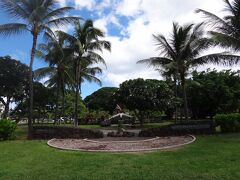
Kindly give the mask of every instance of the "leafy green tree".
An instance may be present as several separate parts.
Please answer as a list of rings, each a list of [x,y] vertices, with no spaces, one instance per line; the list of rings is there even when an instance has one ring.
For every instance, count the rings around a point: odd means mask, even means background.
[[[187,83],[187,87],[189,94],[188,98],[191,111],[194,119],[203,119],[207,117],[212,117],[218,113],[229,113],[238,112],[240,108],[240,76],[239,72],[231,72],[230,70],[218,72],[216,70],[212,71],[204,71],[199,73],[194,71],[192,78]]]
[[[75,101],[75,92],[70,90],[68,90],[66,91],[65,106],[65,116],[74,118],[74,107],[73,105]],[[78,100],[78,117],[85,117],[85,115],[86,115],[88,111],[86,107],[83,102],[82,98],[79,95]]]
[[[114,93],[118,90],[118,88],[112,87],[105,87],[98,90],[92,94],[88,96],[84,99],[84,102],[89,110],[103,111],[107,111],[111,113],[112,113],[116,106],[116,105],[113,101],[113,97]]]
[[[208,38],[204,37],[204,30],[203,24],[196,24],[198,25],[191,24],[183,26],[179,26],[177,23],[173,23],[173,32],[170,39],[167,40],[162,34],[154,35],[154,39],[156,40],[158,48],[163,56],[161,57],[154,57],[143,60],[137,62],[140,63],[145,63],[157,69],[162,68],[173,74],[173,76],[179,80],[182,88],[184,104],[184,114],[186,119],[188,119],[188,106],[186,88],[186,78],[192,68],[209,62],[214,63],[232,64],[236,62],[239,58],[239,56],[230,55],[225,53],[208,54],[208,55],[201,56],[201,54],[209,48],[212,44]]]
[[[55,105],[56,99],[56,90],[55,88],[51,88],[45,87],[42,83],[38,82],[34,82],[34,92],[35,98],[33,106],[33,119],[48,118],[48,113],[52,114],[56,107]],[[28,98],[25,97],[18,102],[12,114],[13,116],[17,116],[19,120],[27,115],[28,111],[27,113]]]
[[[40,68],[34,71],[34,75],[37,80],[40,80],[44,78],[48,78],[45,83],[50,87],[56,87],[57,91],[56,105],[55,114],[55,122],[59,117],[59,102],[60,92],[61,90],[62,100],[62,116],[64,116],[64,112],[65,92],[65,87],[66,87],[68,83],[73,82],[69,73],[70,65],[70,64],[67,51],[68,51],[64,44],[64,40],[62,36],[56,32],[56,36],[52,36],[48,33],[48,39],[47,44],[43,43],[39,45],[39,47],[37,55],[43,59],[47,62],[48,62],[49,66],[47,67]]]
[[[220,17],[210,12],[201,9],[197,9],[196,12],[198,13],[202,13],[204,16],[206,20],[205,21],[206,24],[211,25],[213,29],[210,33],[211,37],[215,42],[218,46],[219,45],[224,48],[233,50],[239,52],[240,50],[240,20],[239,16],[240,12],[240,1],[238,0],[228,1],[230,0],[222,0],[225,4],[224,10],[226,14],[223,18]],[[236,59],[236,62],[239,62],[239,59]]]
[[[19,22],[15,23],[11,23],[5,24],[0,25],[0,35],[7,36],[13,35],[20,34],[24,32],[30,32],[33,38],[33,42],[31,52],[29,68],[30,68],[29,75],[29,98],[30,96],[29,105],[29,119],[28,123],[29,127],[29,133],[31,133],[32,114],[33,106],[33,77],[32,70],[36,49],[38,38],[41,33],[47,32],[53,34],[51,28],[57,28],[70,23],[80,18],[65,16],[63,15],[73,9],[72,7],[64,7],[58,8],[58,2],[55,0],[2,0],[0,3],[0,8],[8,13],[11,17],[16,19]]]
[[[116,103],[124,105],[126,108],[132,111],[135,111],[135,113],[138,117],[141,123],[142,126],[143,122],[143,118],[145,111],[154,110],[161,111],[165,111],[172,104],[173,92],[165,82],[161,81],[148,79],[149,80],[138,79],[134,79],[136,80],[131,80],[123,82],[120,86],[119,90],[115,93],[114,98],[116,99]]]
[[[34,111],[38,113],[38,118],[42,116],[46,116],[46,112],[49,110],[55,110],[56,106],[55,104],[57,96],[56,89],[57,88],[51,88],[45,87],[42,83],[36,82],[34,82],[34,90],[35,100],[33,105],[34,109]]]
[[[27,85],[27,76],[29,72],[29,68],[24,64],[21,63],[21,62],[11,58],[10,56],[6,56],[4,57],[0,57],[0,101],[4,106],[3,118],[7,117],[9,113],[9,108],[10,102],[14,100],[17,101],[23,96],[25,96],[26,92],[25,90]]]
[[[71,35],[61,32],[65,36],[69,43],[72,50],[73,68],[74,76],[75,102],[75,126],[77,126],[78,113],[78,98],[81,93],[81,85],[84,79],[88,81],[94,81],[100,83],[100,80],[94,76],[98,73],[101,73],[101,69],[98,67],[91,68],[93,64],[100,63],[106,64],[104,60],[97,52],[104,50],[102,49],[110,50],[111,46],[110,42],[100,39],[104,37],[104,33],[99,29],[94,27],[92,20],[86,20],[83,24],[76,22],[74,27],[74,31],[73,35]]]

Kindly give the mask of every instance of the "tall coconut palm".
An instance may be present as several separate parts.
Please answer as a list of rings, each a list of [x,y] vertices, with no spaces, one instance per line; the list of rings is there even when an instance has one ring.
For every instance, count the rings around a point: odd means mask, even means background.
[[[63,36],[62,38],[60,34],[56,33],[56,36],[51,36],[50,34],[46,33],[47,40],[47,44],[42,43],[41,45],[40,43],[37,53],[38,57],[42,58],[43,59],[50,64],[48,65],[50,66],[46,67],[40,68],[34,71],[34,74],[35,78],[39,80],[44,78],[47,77],[48,79],[45,83],[50,87],[56,87],[57,91],[56,105],[55,114],[55,123],[58,118],[59,113],[59,101],[60,89],[62,93],[62,116],[64,116],[65,88],[66,84],[70,82],[71,81],[71,77],[68,72],[69,71],[69,67],[68,50],[65,46]]]
[[[213,43],[206,38],[204,36],[203,24],[196,24],[198,25],[191,24],[183,26],[179,26],[177,23],[173,23],[173,32],[170,39],[166,39],[162,34],[154,35],[154,39],[156,40],[158,49],[160,51],[161,57],[154,57],[138,61],[138,63],[145,63],[152,67],[157,68],[164,68],[164,70],[168,70],[172,73],[175,78],[178,78],[181,84],[183,94],[184,106],[184,113],[186,120],[188,117],[187,97],[186,90],[186,78],[191,68],[210,62],[213,63],[225,63],[230,64],[235,63],[239,56],[230,55],[226,53],[219,53],[202,56],[200,55],[211,46]]]
[[[102,84],[101,80],[97,77],[97,75],[102,74],[102,69],[100,67],[96,66],[98,64],[95,64],[89,60],[87,58],[85,61],[85,59],[81,61],[81,65],[79,71],[79,85],[78,83],[79,94],[77,94],[81,96],[82,89],[81,86],[85,81],[89,82],[93,82],[96,83],[101,86]],[[72,78],[70,79],[74,79],[75,75],[75,67],[71,65],[72,69],[69,69],[69,73]],[[72,89],[75,89],[75,84],[74,82],[74,88]]]
[[[8,13],[12,17],[16,19],[20,23],[12,23],[0,25],[0,35],[8,36],[13,35],[20,34],[24,32],[29,32],[32,34],[33,42],[31,50],[30,62],[29,67],[30,67],[29,76],[29,85],[30,83],[29,94],[30,99],[29,102],[29,117],[28,121],[29,129],[29,134],[31,131],[32,118],[33,104],[33,77],[32,70],[36,48],[37,43],[39,34],[44,32],[53,33],[51,28],[58,28],[61,26],[65,25],[74,21],[79,18],[74,17],[64,16],[65,13],[73,9],[72,7],[63,7],[59,8],[57,0],[0,0],[0,8]]]
[[[80,95],[81,93],[81,84],[86,81],[90,82],[94,82],[101,86],[102,84],[101,80],[95,75],[100,74],[102,74],[102,69],[94,64],[91,63],[93,62],[86,60],[88,61],[82,61],[81,66],[79,77],[80,77],[79,89]]]
[[[101,39],[99,39],[104,37],[104,33],[99,29],[94,27],[93,22],[92,20],[86,20],[82,25],[79,21],[75,23],[73,35],[70,35],[63,32],[59,32],[64,36],[64,34],[69,43],[71,48],[72,48],[72,55],[74,71],[75,91],[75,126],[77,126],[78,112],[78,99],[80,91],[81,83],[81,71],[85,64],[85,62],[88,66],[95,63],[101,63],[105,64],[104,60],[98,52],[103,50],[104,49],[109,50],[110,52],[111,46],[110,42]]]
[[[198,13],[202,13],[206,19],[205,23],[213,27],[213,31],[209,31],[212,37],[216,44],[221,46],[224,48],[233,50],[239,52],[240,50],[240,0],[235,0],[231,1],[227,0],[222,0],[225,4],[225,9],[226,15],[222,18],[210,12],[201,9],[197,9],[196,12]],[[239,59],[236,60],[239,61]]]

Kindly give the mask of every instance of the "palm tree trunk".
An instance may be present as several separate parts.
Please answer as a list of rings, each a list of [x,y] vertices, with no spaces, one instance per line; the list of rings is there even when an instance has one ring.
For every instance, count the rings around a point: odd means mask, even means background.
[[[178,94],[177,81],[177,79],[174,75],[174,79],[175,93],[175,98],[177,102]],[[177,118],[178,114],[178,105],[176,101],[175,104],[175,125],[177,122],[177,120],[178,116]]]
[[[54,124],[56,124],[58,119],[59,103],[58,105],[59,97],[59,80],[57,80],[57,90],[56,103],[55,115],[54,120]]]
[[[78,97],[79,97],[78,93],[79,95],[78,90],[78,85],[76,85],[75,96],[75,118],[74,116],[75,121],[74,124],[76,128],[78,125]]]
[[[80,73],[80,62],[78,61],[76,65],[76,69],[75,73],[76,71],[75,78],[75,115],[74,120],[75,118],[75,122],[74,124],[76,128],[78,125],[78,106],[79,90],[79,81],[80,77],[79,79]]]
[[[30,68],[29,71],[29,108],[28,125],[28,138],[31,138],[32,127],[32,123],[33,107],[33,64],[36,51],[37,40],[38,36],[37,33],[33,33],[33,41],[31,53],[30,63],[29,68]]]
[[[61,116],[64,117],[65,117],[65,93],[63,85],[62,88],[62,109]]]
[[[181,82],[183,94],[184,104],[184,112],[185,120],[188,120],[188,107],[187,103],[188,105],[187,100],[187,95],[186,90],[185,77],[183,76],[182,75],[181,80],[182,84]]]
[[[78,94],[79,92],[78,96],[78,100],[80,98],[81,100],[81,74],[79,77],[79,83],[78,86],[79,84],[78,90]],[[81,109],[80,112],[81,114]]]

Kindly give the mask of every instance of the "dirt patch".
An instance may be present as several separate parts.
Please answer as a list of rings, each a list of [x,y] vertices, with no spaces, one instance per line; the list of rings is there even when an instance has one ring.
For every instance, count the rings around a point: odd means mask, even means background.
[[[116,139],[108,138],[104,138],[100,140],[102,141],[97,141],[94,139],[89,140],[87,139],[53,139],[47,142],[49,146],[61,149],[70,150],[94,151],[107,152],[132,152],[149,151],[175,148],[184,145],[192,143],[195,139],[195,137],[191,136],[172,136],[170,137],[165,137],[149,139],[129,138],[120,138]]]

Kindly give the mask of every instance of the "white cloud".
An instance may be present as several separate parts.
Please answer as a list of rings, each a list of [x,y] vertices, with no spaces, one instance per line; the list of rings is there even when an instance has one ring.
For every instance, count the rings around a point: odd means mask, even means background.
[[[57,0],[59,2],[60,6],[63,6],[61,7],[66,6],[66,0]]]
[[[95,0],[56,0],[59,2],[60,6],[65,6],[69,3],[73,3],[76,9],[81,9],[85,8],[89,10],[93,9],[93,8],[95,5]]]
[[[138,60],[158,55],[152,35],[160,33],[168,36],[172,29],[172,22],[175,21],[181,24],[204,21],[200,14],[193,13],[198,8],[200,8],[218,14],[223,14],[222,10],[224,5],[222,0],[101,0],[100,2],[96,0],[75,0],[75,5],[80,9],[85,8],[99,15],[95,22],[95,25],[106,32],[106,39],[112,42],[112,53],[104,52],[103,56],[107,62],[108,68],[102,77],[107,84],[111,83],[111,84],[116,86],[128,79],[141,77],[142,78],[160,78],[159,73],[158,73],[152,69],[148,69],[143,65],[135,64]],[[120,37],[117,35],[111,35],[111,31],[113,27],[118,29],[124,37]],[[223,67],[220,67],[209,65],[199,68],[202,69],[209,67],[216,67],[220,69]],[[123,22],[122,16],[128,19],[128,22]],[[108,14],[104,11],[108,8]]]
[[[86,8],[90,10],[91,9],[94,7],[95,3],[95,1],[93,0],[75,0],[75,7],[78,9]]]
[[[194,12],[198,7],[218,14],[222,14],[221,10],[224,8],[222,1],[214,0],[209,1],[207,0],[156,0],[124,0],[117,4],[115,16],[116,18],[120,15],[129,18],[129,22],[127,27],[122,28],[122,32],[125,32],[128,36],[122,39],[118,37],[109,36],[106,38],[112,42],[112,52],[103,55],[106,60],[108,65],[108,69],[104,75],[104,81],[110,82],[114,85],[118,85],[122,82],[129,79],[141,77],[142,78],[160,78],[159,73],[152,69],[148,69],[143,65],[135,64],[138,60],[158,55],[152,35],[153,34],[161,33],[168,36],[171,32],[173,20],[182,24],[196,22],[200,22],[204,20],[199,14],[195,14]],[[205,69],[209,67],[222,69],[224,67],[220,67],[212,65],[207,65],[198,69]],[[107,30],[108,23],[106,22],[101,24]],[[103,21],[104,17],[97,21],[99,22]],[[229,67],[225,68],[229,70]]]
[[[95,21],[94,22],[94,26],[97,27],[103,31],[104,31],[107,35],[109,31],[108,30],[108,25],[111,24],[118,27],[119,28],[123,28],[123,27],[120,23],[118,19],[118,18],[111,13],[109,15],[105,16],[102,18],[100,18]]]
[[[142,0],[122,0],[124,1],[120,2],[116,10],[117,13],[125,16],[134,16],[140,14],[141,12],[140,6],[142,2]]]

